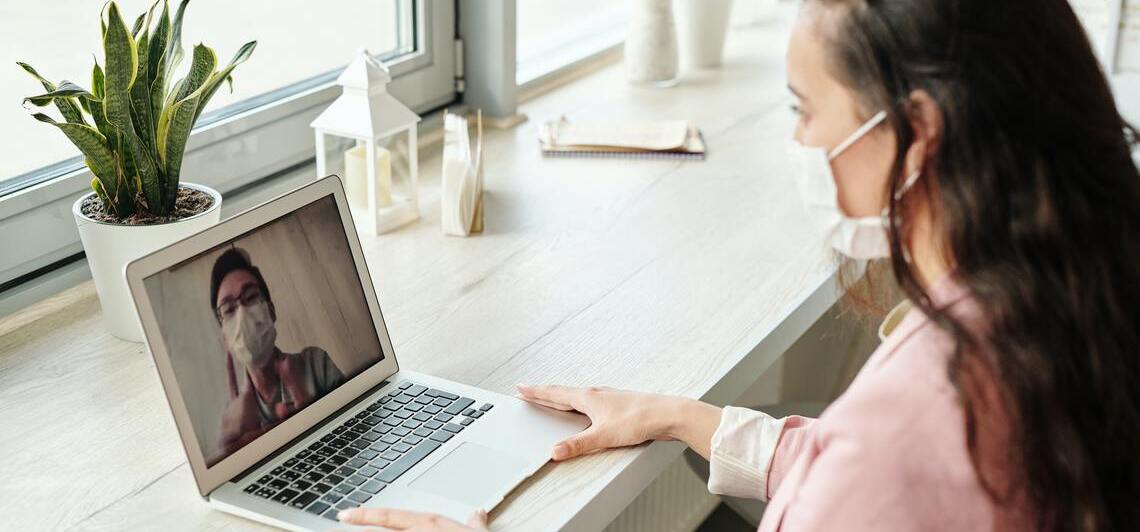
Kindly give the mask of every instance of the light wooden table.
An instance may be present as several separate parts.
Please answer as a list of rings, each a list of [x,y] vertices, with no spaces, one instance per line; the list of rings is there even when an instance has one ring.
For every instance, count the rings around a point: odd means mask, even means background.
[[[626,85],[619,63],[533,99],[522,107],[532,121],[511,130],[488,132],[486,234],[468,239],[440,236],[437,200],[426,200],[423,222],[363,243],[401,366],[506,393],[517,383],[595,384],[700,397],[719,404],[732,401],[835,301],[834,265],[803,215],[783,151],[792,124],[782,69],[785,32],[777,27],[733,30],[724,69],[687,75],[681,85],[664,91]],[[151,359],[143,345],[120,341],[101,331],[99,306],[92,284],[86,283],[0,320],[0,529],[248,529],[260,525],[216,511],[198,497]],[[513,493],[492,515],[494,529],[601,529],[682,451],[677,443],[655,443],[547,466]],[[562,114],[574,119],[678,117],[691,119],[702,128],[710,149],[707,162],[542,160],[535,139],[539,123]],[[439,162],[434,155],[423,164],[430,197]]]

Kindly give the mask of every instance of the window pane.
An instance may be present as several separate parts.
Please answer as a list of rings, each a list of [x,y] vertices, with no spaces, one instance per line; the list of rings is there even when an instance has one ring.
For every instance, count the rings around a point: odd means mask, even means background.
[[[623,35],[628,21],[628,2],[609,0],[517,0],[516,15],[517,27],[516,56],[519,81],[522,82],[597,51],[614,42],[614,35]]]
[[[326,0],[316,3],[305,0],[198,0],[190,3],[185,16],[182,42],[185,54],[177,79],[188,69],[193,46],[202,42],[213,48],[224,65],[246,41],[257,40],[259,44],[252,57],[235,71],[232,95],[224,86],[212,99],[207,109],[217,110],[227,106],[242,107],[251,97],[288,87],[345,65],[357,49],[364,47],[377,54],[390,55],[413,50],[410,0]],[[71,80],[89,89],[94,56],[103,64],[98,16],[102,2],[87,0],[54,0],[47,2],[0,1],[0,125],[0,182],[78,155],[77,151],[56,128],[34,121],[21,105],[22,97],[43,92],[39,84],[14,64],[17,60],[29,63],[50,81]],[[121,0],[117,1],[128,26],[151,4],[148,0]],[[178,0],[171,0],[172,12]]]

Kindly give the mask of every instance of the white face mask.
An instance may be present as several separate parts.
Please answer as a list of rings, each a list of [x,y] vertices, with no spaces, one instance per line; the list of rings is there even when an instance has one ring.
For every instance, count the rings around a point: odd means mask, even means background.
[[[807,147],[793,140],[789,148],[789,154],[799,165],[799,190],[806,209],[820,231],[836,250],[851,258],[863,260],[887,257],[890,253],[887,231],[886,206],[881,215],[853,218],[846,216],[839,207],[837,188],[830,162],[884,120],[887,116],[886,111],[880,111],[866,122],[830,152],[821,147]],[[920,176],[918,171],[909,176],[896,193],[896,199],[902,196]]]
[[[222,326],[223,339],[230,353],[246,368],[261,367],[275,352],[276,329],[271,316],[267,302],[261,301],[250,306],[240,305],[231,317],[223,319]]]

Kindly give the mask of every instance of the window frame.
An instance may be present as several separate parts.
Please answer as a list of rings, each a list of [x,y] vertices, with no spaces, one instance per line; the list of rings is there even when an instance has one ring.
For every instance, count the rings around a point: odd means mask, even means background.
[[[339,68],[275,91],[254,97],[255,106],[248,101],[238,104],[242,109],[224,108],[206,117],[193,131],[187,146],[182,175],[184,180],[213,187],[226,197],[287,175],[295,176],[297,168],[314,161],[314,137],[309,123],[341,93],[335,82]],[[0,257],[0,315],[12,306],[5,303],[11,293],[20,296],[22,285],[56,269],[68,270],[64,277],[75,280],[74,264],[84,257],[71,209],[75,200],[90,191],[91,174],[76,158],[40,170],[57,174],[0,195],[0,233],[4,250]],[[456,100],[455,3],[426,0],[406,0],[398,3],[398,9],[412,9],[412,17],[398,16],[402,31],[411,31],[415,50],[385,58],[393,78],[388,91],[420,114],[433,110]],[[35,178],[12,176],[27,181]]]

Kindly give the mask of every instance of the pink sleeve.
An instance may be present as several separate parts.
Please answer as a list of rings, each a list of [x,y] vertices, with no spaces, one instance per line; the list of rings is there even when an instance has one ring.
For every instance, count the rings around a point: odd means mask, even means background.
[[[784,419],[783,430],[777,444],[768,470],[767,489],[766,497],[770,499],[777,489],[786,474],[798,457],[810,443],[816,423],[816,419],[799,416],[789,416]]]

